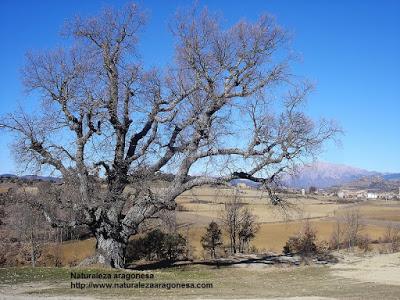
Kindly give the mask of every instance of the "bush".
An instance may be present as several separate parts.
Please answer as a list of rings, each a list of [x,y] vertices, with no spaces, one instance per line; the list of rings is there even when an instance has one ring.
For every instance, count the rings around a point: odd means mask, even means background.
[[[144,237],[138,238],[134,240],[129,241],[126,251],[126,257],[128,261],[132,261],[136,260],[145,259],[150,261],[155,260],[175,260],[179,259],[183,257],[186,251],[186,239],[177,233],[167,234],[158,229],[155,229],[146,234]]]
[[[389,243],[388,252],[396,252],[400,250],[400,229],[395,226],[394,223],[389,223],[391,224],[388,224],[384,238],[384,242],[387,243]]]
[[[126,250],[126,260],[129,261],[135,261],[147,257],[145,249],[144,242],[145,238],[137,238],[129,241]]]
[[[185,253],[186,249],[186,239],[181,236],[180,234],[175,233],[173,234],[167,234],[164,236],[163,245],[163,258],[165,258],[169,260],[175,260],[182,256]]]
[[[364,251],[365,252],[367,252],[371,250],[370,243],[371,243],[371,239],[367,236],[359,236],[357,239],[357,244],[358,248]]]
[[[148,233],[146,237],[143,242],[144,243],[144,247],[145,255],[146,256],[148,260],[158,259],[162,259],[163,251],[163,243],[165,236],[165,235],[161,230],[157,229],[155,229]]]
[[[290,237],[283,248],[283,252],[286,254],[298,254],[307,257],[318,253],[318,248],[316,244],[316,231],[312,227],[308,220],[307,220],[303,226],[303,228],[297,236]]]

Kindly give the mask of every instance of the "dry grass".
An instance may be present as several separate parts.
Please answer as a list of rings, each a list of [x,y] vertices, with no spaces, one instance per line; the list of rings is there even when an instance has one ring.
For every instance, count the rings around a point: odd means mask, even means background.
[[[60,260],[61,265],[66,266],[74,265],[95,254],[95,246],[96,242],[94,238],[80,241],[74,241],[74,240],[66,242],[60,245],[54,244],[48,244],[44,249],[41,257],[41,261],[46,264],[46,260],[48,260],[48,255],[56,257]]]
[[[297,220],[305,218],[321,218],[333,215],[335,211],[346,206],[345,204],[339,204],[320,199],[308,198],[290,198],[286,199],[293,208],[284,212],[278,207],[271,205],[266,195],[259,191],[249,190],[244,190],[246,197],[241,199],[244,205],[248,205],[251,211],[257,216],[258,222],[262,223],[269,222],[279,222],[291,220]],[[224,207],[224,203],[231,199],[231,195],[225,190],[214,190],[214,195],[209,188],[205,188],[204,192],[200,193],[199,189],[194,192],[187,192],[182,196],[177,199],[178,204],[182,207],[185,213],[190,215],[194,219],[193,223],[199,222],[197,215],[201,219],[214,220],[219,218]],[[178,212],[177,218],[182,217],[186,222],[185,214]]]
[[[255,238],[251,244],[256,247],[260,251],[271,251],[279,253],[282,251],[283,247],[290,236],[297,234],[301,229],[303,225],[303,221],[294,221],[296,222],[266,223],[260,224],[260,228]],[[320,241],[329,241],[332,233],[335,229],[335,222],[317,220],[309,222],[317,231],[317,239]],[[196,257],[201,258],[203,255],[201,243],[200,244],[201,237],[205,232],[205,227],[193,227],[189,229],[189,240],[194,249],[194,253]],[[367,235],[373,239],[377,239],[385,234],[385,228],[376,226],[368,225],[363,230],[361,233]],[[228,242],[228,238],[225,236],[223,241]]]
[[[9,188],[0,187],[0,194],[3,193],[7,193],[9,189]]]
[[[400,203],[393,201],[387,202],[383,200],[375,200],[361,203],[356,207],[360,214],[363,219],[368,219],[384,221],[395,221],[400,222]],[[340,207],[337,212],[338,215],[343,215],[345,212],[345,207]]]
[[[370,205],[372,206],[364,206],[360,207],[360,212],[364,219],[365,218],[377,220],[394,221],[400,222],[400,206],[396,207],[384,207],[374,206]]]

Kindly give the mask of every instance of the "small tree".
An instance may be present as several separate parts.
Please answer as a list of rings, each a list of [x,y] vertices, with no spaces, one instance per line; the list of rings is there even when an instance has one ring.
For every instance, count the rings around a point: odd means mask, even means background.
[[[240,228],[240,216],[242,205],[240,198],[238,194],[238,190],[235,190],[233,197],[224,205],[224,210],[222,214],[222,221],[230,240],[230,245],[231,253],[236,253],[239,249],[239,240],[238,235]]]
[[[212,221],[208,226],[206,232],[201,239],[201,243],[203,248],[208,251],[209,251],[212,258],[216,258],[216,249],[222,245],[223,243],[222,238],[222,234],[221,230],[216,222]]]
[[[231,253],[243,252],[249,244],[250,240],[254,238],[255,234],[258,230],[258,225],[256,224],[256,220],[255,216],[251,212],[251,211],[244,207],[241,202],[241,198],[238,190],[235,190],[231,200],[225,203],[225,208],[222,214],[222,221],[224,225],[225,229],[229,236],[230,242]]]
[[[314,186],[310,186],[309,189],[309,193],[312,194],[317,192],[317,188]]]
[[[389,245],[390,249],[389,247],[390,252],[397,252],[400,248],[400,228],[396,227],[397,226],[393,223],[389,223],[386,228],[384,239],[384,241],[390,243]]]
[[[12,213],[14,217],[10,218],[11,224],[10,224],[19,238],[19,240],[25,243],[27,247],[25,248],[27,252],[27,260],[31,261],[32,267],[36,267],[36,262],[40,255],[40,243],[43,242],[41,238],[41,232],[43,229],[43,224],[46,224],[43,216],[40,210],[36,207],[30,205],[33,197],[33,195],[24,189],[17,191],[15,191],[10,195],[15,203]]]
[[[361,215],[358,209],[349,209],[345,214],[343,218],[344,224],[344,235],[346,240],[347,246],[350,250],[352,248],[356,245],[359,238],[361,232],[364,226],[362,225],[360,221],[361,219]]]
[[[335,222],[333,230],[330,238],[329,245],[331,249],[335,249],[338,250],[342,247],[344,238],[344,229],[342,224],[341,223],[343,220],[338,216],[335,217]]]
[[[239,241],[239,251],[244,252],[246,248],[248,251],[250,241],[255,237],[255,235],[259,228],[258,224],[256,224],[256,217],[251,212],[248,208],[244,208],[241,213],[240,224],[240,228],[238,233]]]

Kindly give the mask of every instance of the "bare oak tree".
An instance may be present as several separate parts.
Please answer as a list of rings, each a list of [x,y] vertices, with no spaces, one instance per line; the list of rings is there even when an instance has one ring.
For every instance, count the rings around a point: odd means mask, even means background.
[[[361,236],[360,235],[365,226],[362,224],[361,219],[361,214],[358,208],[349,208],[345,213],[343,217],[344,227],[343,231],[344,231],[345,238],[347,245],[348,249],[352,249],[355,245],[356,246]]]
[[[263,16],[253,23],[241,21],[228,28],[224,28],[218,18],[206,10],[185,12],[177,15],[172,26],[175,39],[175,57],[167,68],[146,70],[138,55],[138,37],[145,22],[143,15],[136,5],[130,5],[119,11],[108,9],[93,18],[77,18],[68,24],[64,32],[72,46],[28,55],[23,73],[25,87],[42,103],[40,111],[28,114],[21,110],[3,117],[0,126],[16,134],[15,152],[22,163],[57,171],[71,190],[72,198],[54,199],[54,205],[76,212],[72,220],[65,220],[40,199],[36,202],[53,226],[65,226],[88,225],[97,240],[97,257],[100,262],[119,268],[124,267],[124,254],[129,237],[137,233],[140,224],[163,210],[175,210],[177,196],[194,187],[209,184],[225,184],[233,179],[245,178],[262,183],[275,205],[281,201],[273,192],[274,183],[281,172],[286,172],[304,158],[314,155],[324,141],[334,136],[338,129],[329,122],[322,120],[314,123],[302,110],[302,104],[311,87],[290,74],[289,66],[290,58],[285,31],[276,25],[272,17]],[[174,174],[167,188],[154,188],[154,182],[162,172]]]
[[[260,226],[256,222],[256,217],[248,208],[244,206],[243,200],[240,194],[240,189],[235,189],[230,199],[225,203],[224,208],[221,215],[221,220],[228,235],[230,242],[230,249],[231,253],[236,253],[238,252],[243,253],[246,249],[248,250],[250,241],[254,238]]]
[[[11,227],[21,241],[26,245],[29,258],[28,259],[31,263],[32,267],[36,267],[37,260],[40,256],[40,247],[43,242],[43,222],[45,222],[43,215],[40,210],[39,210],[28,205],[34,199],[34,195],[23,188],[19,191],[14,191],[11,198],[14,203],[11,219]]]

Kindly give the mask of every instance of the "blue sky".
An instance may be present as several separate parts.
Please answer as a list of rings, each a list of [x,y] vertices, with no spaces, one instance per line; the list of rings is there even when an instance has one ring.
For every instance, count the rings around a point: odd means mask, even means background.
[[[232,1],[197,1],[201,6],[205,5],[222,15],[229,25],[242,18],[254,20],[264,11],[276,16],[278,23],[293,33],[293,47],[303,59],[293,66],[294,72],[316,82],[316,91],[309,97],[307,112],[315,117],[323,116],[336,119],[345,131],[340,148],[333,144],[328,144],[320,158],[325,161],[341,163],[383,172],[400,172],[400,1],[292,1],[288,0]],[[20,70],[24,63],[24,54],[28,51],[55,47],[63,42],[58,34],[64,21],[77,14],[90,15],[106,5],[122,6],[125,1],[80,1],[76,0],[62,1],[16,1],[6,0],[0,2],[0,115],[14,110],[18,103],[32,107],[32,101],[25,96],[20,81]],[[191,1],[160,1],[139,1],[148,12],[148,23],[140,41],[140,51],[142,58],[148,66],[165,64],[172,58],[173,46],[167,24],[178,7],[191,5]],[[9,148],[12,137],[0,132],[0,173],[15,173],[17,168],[14,163]]]

